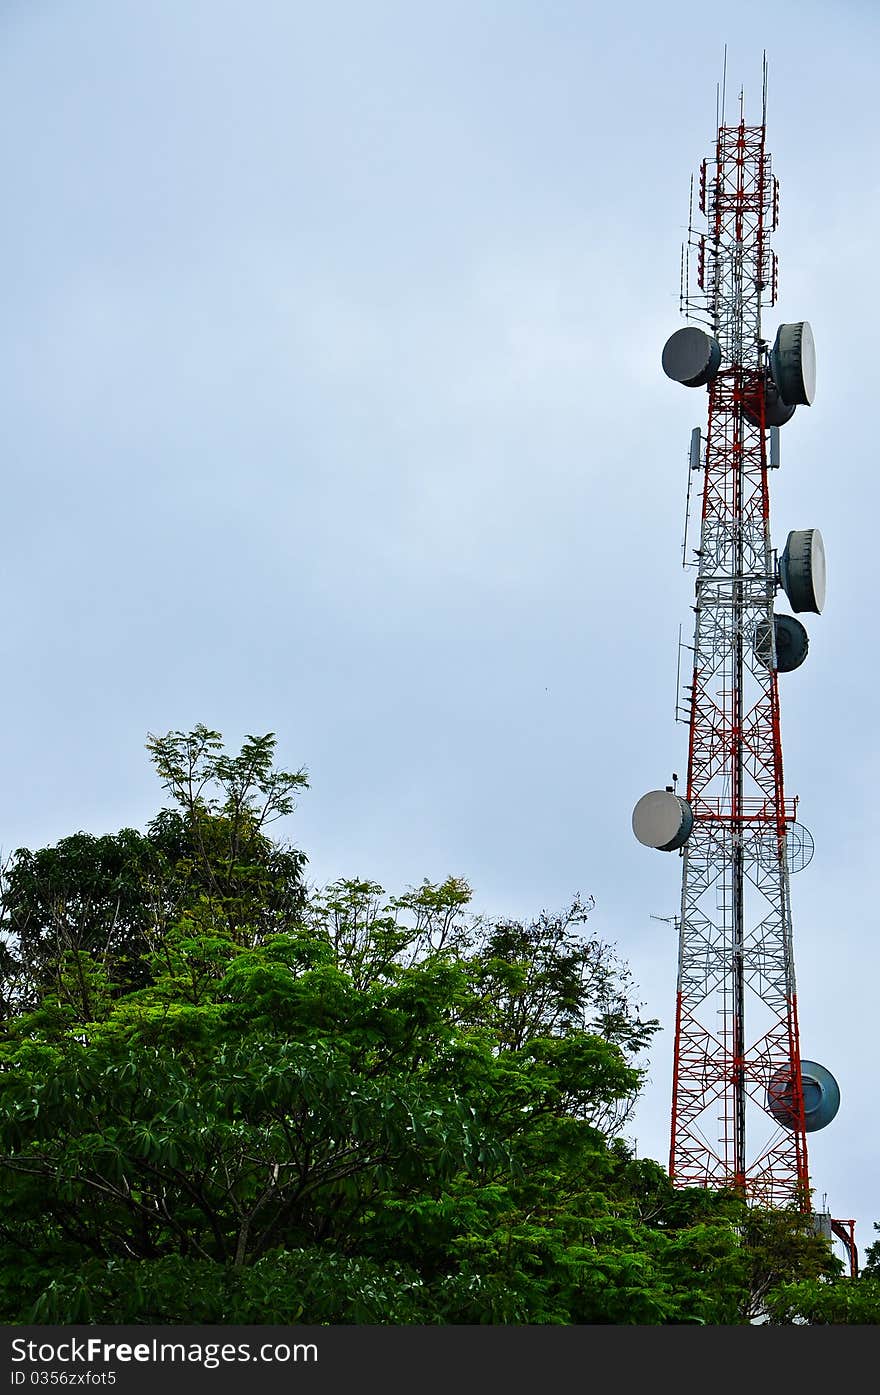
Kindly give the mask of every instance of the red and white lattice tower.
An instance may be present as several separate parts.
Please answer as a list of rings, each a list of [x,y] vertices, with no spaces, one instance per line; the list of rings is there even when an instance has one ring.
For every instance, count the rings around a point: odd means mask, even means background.
[[[778,185],[765,144],[765,124],[746,126],[740,101],[739,122],[726,125],[722,108],[713,157],[703,162],[699,178],[700,229],[691,223],[681,305],[689,325],[672,336],[663,351],[663,370],[677,382],[708,391],[707,425],[691,435],[690,468],[703,476],[700,534],[692,565],[696,567],[694,647],[682,704],[689,731],[686,791],[679,795],[677,782],[643,796],[633,812],[633,831],[644,845],[681,853],[682,879],[669,1172],[676,1185],[734,1189],[755,1205],[812,1212],[806,1133],[830,1123],[840,1102],[837,1084],[825,1068],[801,1057],[792,934],[789,876],[809,861],[813,840],[796,819],[797,802],[784,793],[778,674],[795,670],[807,655],[808,638],[799,619],[774,610],[780,589],[794,612],[822,612],[825,581],[823,544],[818,529],[793,531],[779,556],[771,540],[769,478],[779,459],[779,430],[815,391],[815,358],[808,322],[780,325],[772,346],[762,333],[762,310],[776,304],[777,262],[769,242],[778,218]],[[852,1222],[829,1222],[848,1246],[853,1270]],[[690,262],[694,262],[696,287],[688,285]]]

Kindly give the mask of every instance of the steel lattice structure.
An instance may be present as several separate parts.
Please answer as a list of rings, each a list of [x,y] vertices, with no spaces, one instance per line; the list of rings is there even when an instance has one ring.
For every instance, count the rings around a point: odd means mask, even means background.
[[[720,347],[723,366],[709,386],[692,676],[689,691],[689,748],[686,798],[694,816],[694,828],[684,848],[675,1037],[670,1175],[680,1185],[730,1186],[767,1207],[795,1204],[809,1210],[809,1185],[789,894],[788,830],[797,808],[784,791],[773,612],[778,570],[770,535],[767,431],[765,416],[766,345],[761,337],[761,310],[776,299],[776,261],[768,240],[777,223],[778,188],[765,147],[765,125],[747,127],[742,117],[737,125],[719,126],[714,161],[701,167],[700,208],[709,226],[691,241],[696,244],[699,299],[687,301],[689,313],[702,313]],[[781,1080],[789,1091],[791,1125],[783,1128],[767,1108],[768,1092]]]
[[[772,350],[762,334],[762,311],[777,301],[777,262],[769,240],[778,223],[779,195],[766,146],[766,66],[762,124],[747,126],[741,103],[738,123],[726,124],[722,104],[713,159],[703,161],[699,183],[700,230],[691,223],[683,263],[682,309],[691,324],[671,337],[663,351],[664,371],[680,384],[708,389],[708,424],[691,435],[690,468],[702,473],[699,547],[696,551],[695,619],[691,666],[683,704],[689,731],[686,793],[677,794],[677,782],[644,795],[633,812],[633,831],[644,845],[682,854],[682,873],[669,1172],[675,1185],[733,1189],[753,1205],[805,1213],[819,1231],[842,1239],[857,1273],[854,1224],[812,1210],[806,1134],[831,1122],[839,1105],[840,1091],[827,1068],[801,1058],[793,949],[790,876],[810,860],[813,839],[796,820],[797,803],[784,788],[778,673],[799,667],[806,656],[809,637],[800,622],[773,609],[781,587],[794,610],[820,613],[824,602],[824,551],[818,529],[792,531],[779,558],[771,541],[769,476],[778,459],[778,431],[800,403],[811,404],[816,383],[811,331],[807,321],[779,326]],[[689,287],[691,253],[695,253],[696,289]]]

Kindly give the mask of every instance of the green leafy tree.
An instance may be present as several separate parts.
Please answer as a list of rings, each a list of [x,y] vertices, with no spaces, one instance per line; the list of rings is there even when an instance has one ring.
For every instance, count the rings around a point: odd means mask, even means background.
[[[880,1278],[880,1239],[866,1248],[862,1269],[862,1273],[865,1277]],[[874,1230],[880,1233],[880,1223],[874,1222]]]
[[[22,1309],[46,1321],[90,1320],[112,1274],[121,1280],[115,1309],[103,1310],[103,1321],[142,1320],[129,1308],[128,1262],[168,1275],[170,1260],[195,1259],[216,1275],[218,1306],[238,1292],[232,1308],[214,1309],[217,1321],[247,1298],[228,1271],[249,1270],[272,1254],[308,1251],[322,1264],[344,1257],[361,1259],[393,1279],[402,1261],[418,1279],[422,1311],[459,1312],[464,1280],[449,1278],[450,1250],[465,1213],[471,1213],[483,1248],[493,1215],[516,1209],[515,1178],[523,1169],[522,1135],[533,1128],[531,1112],[550,1125],[563,1098],[609,1097],[632,1086],[634,1073],[615,1046],[597,1038],[532,1044],[524,1053],[499,1054],[488,1034],[456,1025],[470,991],[467,966],[438,954],[360,989],[334,964],[331,944],[314,936],[274,936],[266,945],[244,949],[228,937],[189,933],[186,925],[166,939],[152,985],[118,999],[100,990],[101,970],[93,966],[90,1001],[100,1012],[85,1022],[67,997],[48,994],[38,1010],[15,1019],[0,1053],[0,1143],[5,1187],[0,1209],[0,1233],[33,1260],[21,1282],[52,1273],[50,1284],[18,1293]],[[585,1150],[603,1156],[603,1143],[595,1131],[571,1120]],[[189,1299],[184,1285],[162,1320],[187,1321]],[[465,1320],[479,1320],[488,1311],[478,1282]],[[505,1294],[514,1238],[507,1220],[507,1267],[491,1277]],[[345,1321],[348,1298],[337,1294],[336,1320]],[[324,1294],[314,1311],[326,1312],[330,1297]],[[522,1312],[536,1294],[521,1294]]]
[[[842,1278],[838,1275],[815,1278],[804,1275],[794,1281],[780,1282],[768,1295],[768,1309],[771,1322],[779,1324],[835,1325],[880,1325],[880,1241],[866,1248],[864,1264],[857,1278]],[[880,1226],[875,1222],[874,1230],[880,1230]]]
[[[63,965],[81,955],[103,965],[114,979],[129,988],[146,980],[140,963],[151,926],[151,909],[144,888],[153,853],[150,840],[134,830],[124,829],[118,834],[98,837],[81,832],[61,840],[57,845],[34,852],[19,848],[4,868],[2,884],[2,930],[4,942],[1,989],[6,1016],[38,1000],[40,993],[51,985],[58,991]]]
[[[32,941],[15,942],[25,920],[8,909],[9,955],[28,987],[12,991],[0,1049],[0,1320],[17,1323],[745,1323],[782,1283],[821,1274],[823,1252],[747,1212],[736,1196],[674,1189],[658,1163],[636,1159],[618,1132],[644,1077],[640,1059],[658,1025],[643,1018],[629,975],[612,948],[584,929],[590,905],[578,899],[565,912],[526,923],[473,917],[468,884],[455,876],[390,897],[373,881],[341,881],[307,898],[301,880],[302,854],[275,847],[264,825],[289,810],[305,776],[272,772],[273,738],[249,738],[239,757],[225,758],[217,734],[201,728],[150,740],[151,755],[173,803],[147,829],[91,857],[91,845],[19,856],[11,872],[19,906],[34,913]],[[82,912],[60,921],[48,888],[78,889]],[[23,868],[43,869],[29,888]]]
[[[771,1322],[780,1325],[880,1325],[880,1280],[874,1275],[863,1275],[855,1279],[840,1278],[823,1281],[807,1280],[780,1283],[768,1296],[767,1306]]]
[[[273,770],[275,735],[247,736],[237,757],[224,754],[220,734],[198,725],[192,733],[173,732],[148,739],[147,748],[173,805],[160,811],[143,833],[128,828],[99,838],[81,831],[37,852],[19,848],[7,862],[0,884],[0,1007],[7,1016],[35,1004],[46,990],[71,992],[87,1016],[86,985],[66,969],[89,961],[102,966],[114,991],[123,992],[146,985],[150,977],[148,958],[183,914],[195,917],[206,929],[222,925],[234,938],[253,943],[283,927],[300,911],[305,900],[304,853],[271,840],[266,826],[294,810],[294,792],[308,785],[305,773]]]

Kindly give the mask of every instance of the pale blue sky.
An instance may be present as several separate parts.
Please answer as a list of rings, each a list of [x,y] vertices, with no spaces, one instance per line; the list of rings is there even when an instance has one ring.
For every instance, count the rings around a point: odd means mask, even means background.
[[[679,568],[689,434],[706,405],[664,378],[659,355],[678,318],[678,268],[690,177],[712,145],[723,47],[728,44],[728,103],[744,84],[747,120],[759,120],[762,48],[770,65],[768,143],[781,184],[779,321],[810,320],[817,341],[818,395],[783,431],[783,466],[773,481],[774,537],[818,525],[829,556],[827,611],[809,619],[809,660],[780,684],[787,785],[816,841],[815,861],[792,883],[802,1049],[836,1073],[844,1098],[837,1121],[809,1141],[812,1178],[835,1216],[856,1216],[863,1249],[880,1214],[875,1070],[877,663],[872,647],[878,484],[871,431],[878,313],[878,22],[871,4],[743,3],[718,15],[683,4],[293,0],[1,0],[0,111],[3,439],[4,720],[0,737],[0,847],[41,846],[75,830],[144,826],[161,797],[143,748],[146,733],[207,723],[234,745],[248,732],[276,731],[283,764],[308,767],[312,784],[286,831],[308,853],[311,880],[369,875],[392,889],[456,873],[470,880],[478,910],[528,916],[594,894],[593,928],[619,945],[663,1030],[636,1129],[641,1154],[667,1158],[675,932],[649,917],[676,912],[681,863],[638,846],[629,825],[635,799],[685,767],[685,729],[673,723],[677,628],[690,626],[693,577]]]

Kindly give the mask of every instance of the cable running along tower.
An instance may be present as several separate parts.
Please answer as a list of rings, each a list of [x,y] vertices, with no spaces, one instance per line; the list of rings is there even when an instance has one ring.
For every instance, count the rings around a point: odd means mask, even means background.
[[[812,837],[796,820],[798,802],[784,793],[778,676],[799,668],[808,653],[808,633],[796,616],[774,610],[780,590],[794,613],[822,613],[825,589],[825,560],[821,533],[815,528],[792,530],[779,555],[771,541],[769,479],[779,464],[779,433],[800,406],[810,406],[815,394],[815,354],[809,322],[779,324],[772,345],[763,333],[762,312],[777,302],[777,258],[769,243],[778,221],[779,191],[766,147],[766,62],[761,125],[746,125],[741,94],[739,120],[727,125],[721,102],[714,155],[702,162],[697,192],[702,225],[695,226],[693,180],[688,240],[682,254],[681,309],[688,323],[667,340],[661,362],[667,377],[708,394],[707,424],[692,431],[688,469],[702,478],[699,546],[685,565],[696,569],[692,658],[677,714],[689,726],[686,793],[678,794],[678,779],[637,801],[632,829],[642,845],[681,854],[682,878],[669,1171],[676,1185],[735,1189],[756,1206],[812,1212],[806,1135],[829,1124],[839,1108],[839,1089],[828,1069],[801,1056],[793,950],[789,878],[812,857]],[[844,1241],[855,1273],[854,1224],[816,1215],[815,1223]]]

